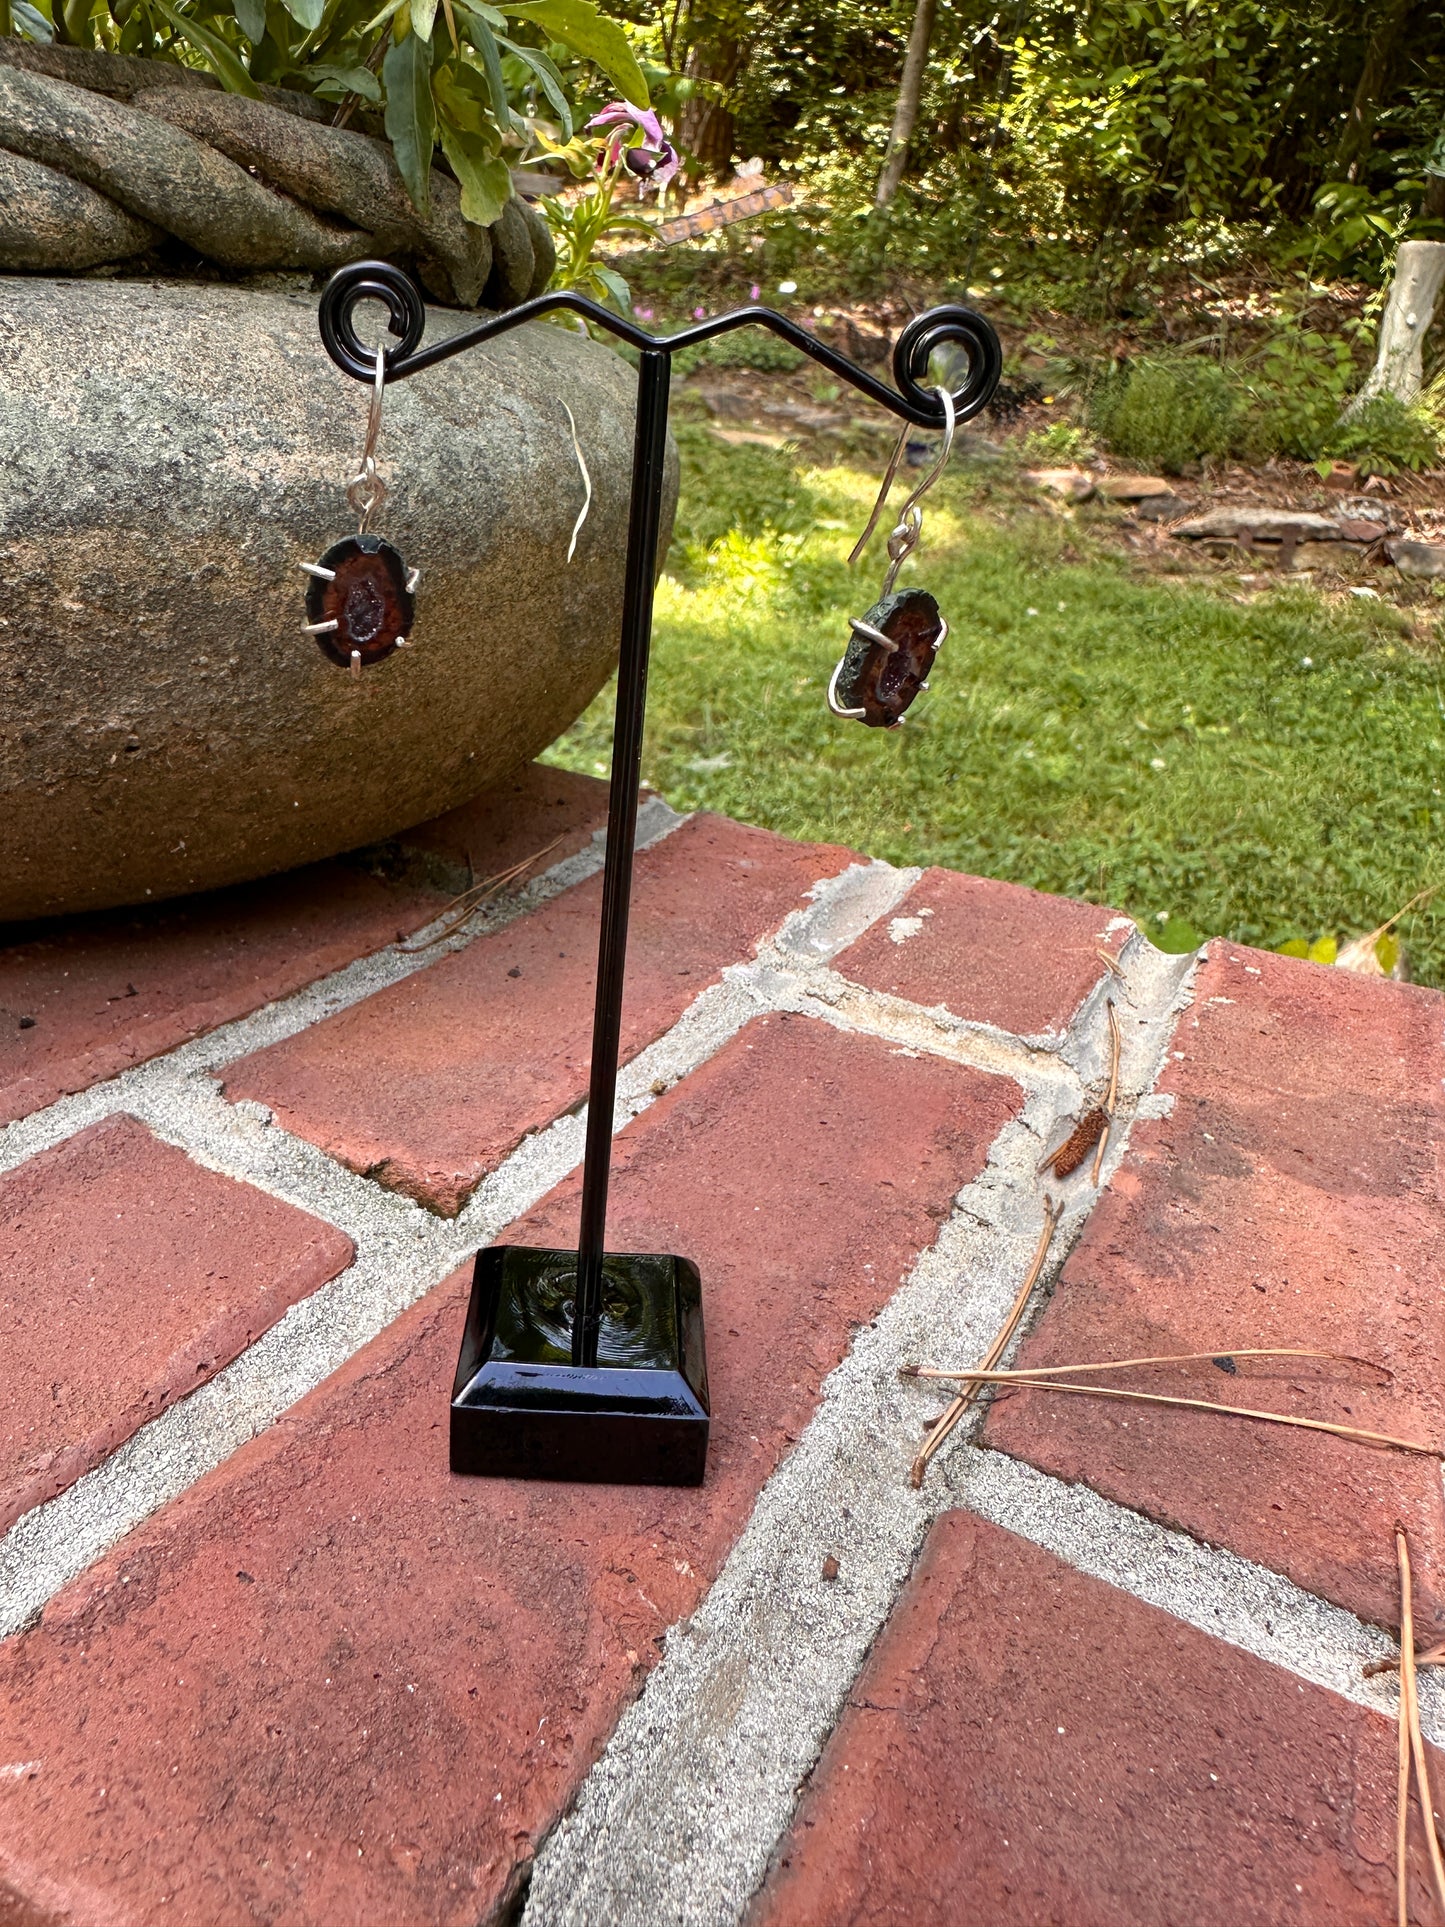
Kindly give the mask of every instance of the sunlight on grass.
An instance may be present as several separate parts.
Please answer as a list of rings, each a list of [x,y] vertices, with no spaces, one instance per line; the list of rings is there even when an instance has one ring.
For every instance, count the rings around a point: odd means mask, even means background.
[[[683,424],[684,496],[667,573],[659,587],[644,774],[678,809],[712,808],[796,837],[838,841],[898,863],[937,863],[1117,905],[1174,942],[1217,933],[1265,947],[1370,929],[1445,872],[1441,773],[1445,708],[1435,653],[1405,642],[1394,610],[1282,583],[1246,608],[1216,586],[1142,575],[1114,552],[1070,559],[1080,538],[1065,520],[1019,511],[1003,523],[980,512],[988,479],[960,474],[927,516],[920,562],[904,575],[935,591],[953,629],[931,683],[900,732],[867,731],[831,718],[823,694],[854,614],[873,601],[883,564],[881,540],[855,573],[844,562],[877,483],[860,469],[802,470],[771,449],[720,446],[704,429]],[[608,767],[611,687],[548,754],[550,760],[594,774]],[[1445,982],[1445,927],[1423,912],[1404,931],[1418,981]]]

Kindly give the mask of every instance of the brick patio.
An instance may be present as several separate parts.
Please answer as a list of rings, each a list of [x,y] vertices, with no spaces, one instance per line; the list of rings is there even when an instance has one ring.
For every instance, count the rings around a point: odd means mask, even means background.
[[[1394,1918],[1395,1684],[1362,1668],[1395,1650],[1394,1521],[1411,1530],[1420,1643],[1445,1632],[1445,1523],[1438,1461],[1201,1413],[1016,1392],[955,1432],[916,1491],[908,1467],[948,1388],[899,1378],[900,1365],[977,1360],[1026,1276],[1048,1195],[1063,1207],[1017,1363],[1312,1345],[1375,1361],[1385,1372],[1207,1364],[1154,1371],[1150,1388],[1346,1422],[1442,1446],[1442,998],[1217,942],[1198,958],[1166,958],[1111,912],[945,871],[910,871],[643,803],[609,1241],[692,1256],[702,1271],[714,1416],[707,1480],[696,1490],[529,1485],[451,1477],[445,1420],[473,1251],[496,1238],[562,1244],[576,1233],[604,789],[535,767],[499,793],[358,860],[192,902],[27,931],[0,953],[0,1321],[8,1396],[0,1419],[0,1927],[504,1922],[781,1927],[1388,1922]],[[1109,1001],[1122,1037],[1119,1113],[1096,1192],[1088,1167],[1056,1183],[1037,1167],[1107,1080]],[[450,895],[543,849],[534,874],[449,931]],[[1412,1920],[1434,1919],[1423,1838],[1412,1823]],[[1426,1733],[1445,1740],[1445,1699],[1423,1676]]]

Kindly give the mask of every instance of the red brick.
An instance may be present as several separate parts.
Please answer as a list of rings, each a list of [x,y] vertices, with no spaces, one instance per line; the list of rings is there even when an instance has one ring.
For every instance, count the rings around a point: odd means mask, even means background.
[[[919,1566],[856,1686],[749,1916],[749,1927],[1160,1927],[1165,1923],[1222,1923],[1226,1927],[1374,1927],[1394,1917],[1393,1837],[1395,1738],[1392,1723],[1069,1568],[1050,1554],[964,1512],[936,1523]],[[1435,1919],[1423,1842],[1417,1839],[1412,1917]]]
[[[280,1044],[242,1060],[227,1073],[227,1094],[265,1102],[280,1122],[352,1168],[454,1216],[481,1179],[525,1136],[579,1102],[587,1088],[602,879],[594,877],[494,935]],[[829,846],[801,845],[715,817],[702,815],[640,855],[636,865],[622,1034],[624,1062],[666,1030],[728,963],[744,960],[820,878],[846,867],[851,853]]]
[[[0,1404],[0,1529],[70,1484],[148,1421],[229,1362],[294,1303],[346,1268],[354,1249],[345,1235],[266,1194],[200,1167],[127,1115],[107,1119],[0,1177],[0,1327],[5,1333],[5,1398]]]
[[[1212,947],[1159,1087],[1175,1099],[1170,1117],[1135,1125],[1125,1162],[1091,1219],[1021,1360],[1030,1365],[1249,1347],[1320,1347],[1376,1361],[1394,1375],[1382,1385],[1360,1368],[1241,1360],[1233,1377],[1209,1365],[1151,1371],[1149,1388],[1321,1418],[1445,1447],[1440,1364],[1445,1348],[1445,1233],[1440,1174],[1445,1128],[1442,996],[1220,944]],[[988,1441],[1213,1543],[1226,1545],[1375,1621],[1397,1616],[1393,1525],[1401,1517],[1416,1535],[1424,1622],[1445,1630],[1445,1537],[1438,1462],[1285,1428],[1156,1408],[1028,1392],[999,1402],[987,1425]]]
[[[538,874],[582,848],[607,819],[607,785],[595,779],[534,762],[468,804],[404,832],[374,853],[383,859],[394,852],[398,868],[415,879],[424,879],[455,894],[533,858],[528,875]]]
[[[605,789],[589,780],[532,765],[502,789],[413,832],[392,848],[395,881],[390,885],[346,862],[323,863],[292,874],[162,905],[47,922],[0,950],[0,1125],[287,995],[435,918],[468,855],[479,877],[496,873],[561,834],[563,841],[545,860],[550,864],[582,844],[605,817]],[[446,877],[424,881],[429,867],[444,862]]]
[[[1102,944],[1117,949],[1121,934],[1107,935],[1114,911],[994,880],[931,868],[903,900],[894,917],[880,921],[836,960],[835,969],[854,982],[929,1007],[943,1006],[955,1017],[1027,1036],[1060,1034],[1107,968],[1096,953]],[[917,929],[909,929],[907,919],[918,919]]]
[[[137,1532],[47,1608],[38,1626],[0,1647],[0,1760],[41,1760],[36,1776],[0,1790],[0,1848],[24,1866],[23,1893],[46,1881],[130,1920],[451,1923],[489,1919],[654,1662],[664,1629],[695,1606],[860,1322],[875,1316],[1021,1099],[1016,1087],[944,1061],[897,1057],[885,1045],[797,1018],[762,1018],[631,1126],[621,1139],[613,1237],[619,1246],[683,1250],[701,1265],[715,1416],[707,1482],[698,1490],[554,1485],[457,1478],[447,1472],[448,1404],[468,1285],[462,1273],[430,1295],[292,1413]],[[576,1222],[575,1183],[508,1236],[562,1238]]]

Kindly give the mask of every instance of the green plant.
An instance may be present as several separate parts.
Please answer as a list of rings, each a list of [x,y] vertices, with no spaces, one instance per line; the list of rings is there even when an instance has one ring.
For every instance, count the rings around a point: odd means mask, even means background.
[[[563,159],[576,177],[592,176],[590,190],[569,203],[558,198],[547,201],[545,214],[559,248],[554,286],[576,290],[629,313],[632,299],[625,279],[613,268],[598,260],[596,251],[607,235],[649,231],[652,224],[627,206],[617,206],[616,189],[624,174],[656,188],[660,199],[679,168],[679,158],[653,111],[614,101],[588,123],[588,130],[608,128],[604,138],[590,144],[585,137],[574,137],[562,146],[542,139],[551,156]]]
[[[1087,430],[1077,424],[1065,421],[1055,421],[1043,429],[1031,431],[1024,439],[1023,452],[1026,459],[1058,460],[1074,462],[1089,460],[1093,455],[1094,449]]]
[[[572,139],[572,111],[555,54],[594,65],[640,108],[648,103],[647,83],[623,28],[585,0],[381,0],[312,0],[91,0],[46,0],[50,15],[21,1],[14,16],[30,35],[209,69],[228,91],[256,96],[263,85],[283,86],[335,102],[342,122],[358,110],[379,110],[410,197],[426,213],[437,146],[459,182],[463,215],[482,226],[495,222],[511,192],[508,159],[524,156],[538,131],[536,116],[524,116],[513,103],[541,97],[564,141]]]
[[[1328,456],[1354,460],[1363,474],[1391,475],[1403,469],[1419,471],[1433,466],[1439,460],[1441,443],[1438,426],[1421,407],[1413,407],[1386,393],[1373,397],[1336,425],[1325,449]]]
[[[1096,385],[1087,402],[1088,425],[1122,458],[1174,473],[1203,458],[1222,456],[1234,450],[1240,440],[1243,399],[1238,381],[1215,361],[1183,356],[1175,358],[1145,357],[1111,373]]]

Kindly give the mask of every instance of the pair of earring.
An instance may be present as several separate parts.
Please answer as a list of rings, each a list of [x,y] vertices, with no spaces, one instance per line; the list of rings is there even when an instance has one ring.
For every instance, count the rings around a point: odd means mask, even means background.
[[[357,534],[334,542],[317,561],[299,565],[308,576],[303,629],[330,660],[359,678],[363,668],[384,660],[396,649],[407,647],[415,612],[415,594],[420,570],[408,566],[397,547],[369,530],[372,521],[381,509],[387,493],[376,463],[385,383],[385,354],[379,346],[361,466],[346,487],[347,500],[359,517]],[[571,563],[593,499],[592,482],[570,406],[562,402],[585,495],[573,528],[566,559]]]
[[[916,695],[929,687],[929,675],[949,630],[933,595],[922,588],[894,589],[899,570],[918,545],[922,526],[921,500],[942,474],[951,455],[955,428],[955,406],[951,392],[942,387],[935,390],[945,419],[941,449],[931,469],[910,494],[887,541],[889,564],[878,599],[862,617],[850,618],[850,641],[829,682],[827,704],[833,715],[872,727],[899,728]],[[912,431],[906,424],[898,439],[870,518],[849,558],[850,567],[861,556],[881,516]]]
[[[410,567],[393,544],[371,532],[371,523],[381,509],[387,493],[376,464],[385,382],[385,352],[379,345],[363,453],[359,468],[346,487],[347,500],[358,516],[358,532],[331,545],[317,561],[300,564],[308,577],[303,628],[331,661],[359,678],[363,668],[383,661],[397,649],[407,647],[415,612],[415,591],[421,571]]]

